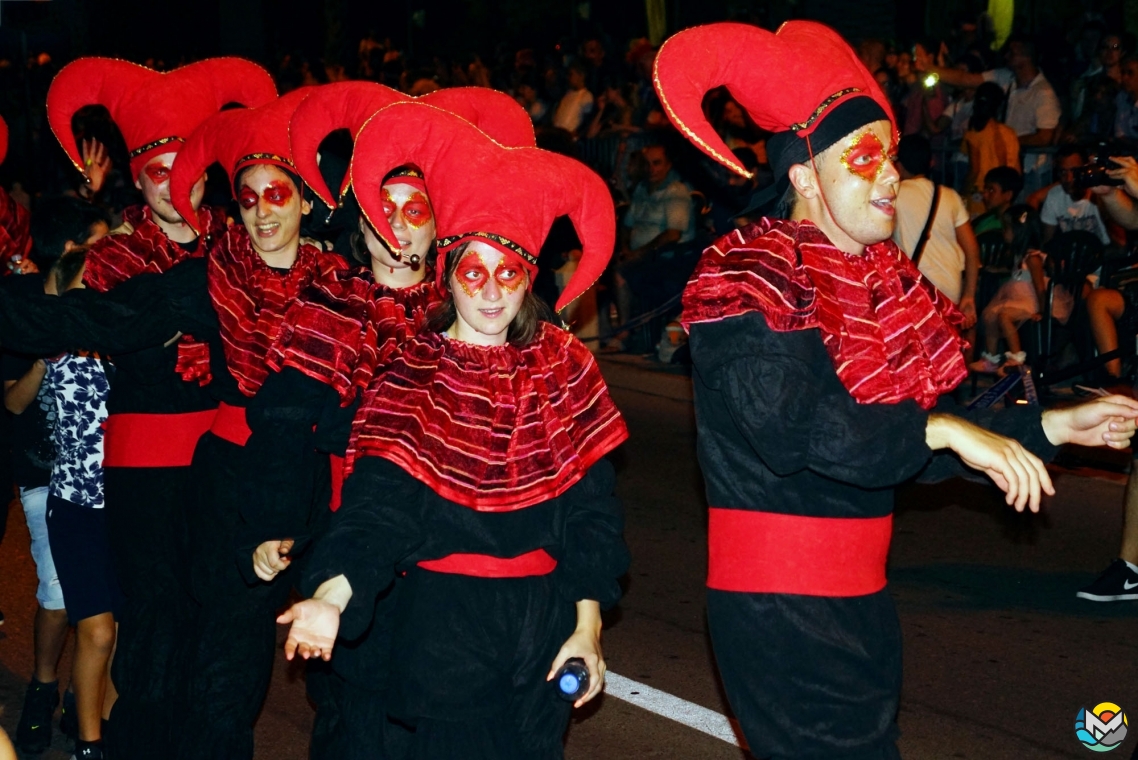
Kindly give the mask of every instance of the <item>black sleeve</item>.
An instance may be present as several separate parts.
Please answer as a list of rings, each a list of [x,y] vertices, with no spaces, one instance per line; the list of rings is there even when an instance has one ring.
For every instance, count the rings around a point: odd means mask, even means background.
[[[779,334],[767,328],[761,316],[753,315],[744,330],[735,329],[716,335],[702,330],[704,349],[723,356],[723,361],[712,360],[699,370],[704,381],[721,392],[742,435],[770,470],[782,477],[807,469],[826,477],[864,488],[892,487],[916,476],[926,465],[932,453],[925,442],[928,413],[912,400],[894,404],[859,404],[841,383],[813,330]],[[709,336],[716,345],[707,345]]]
[[[341,508],[334,514],[328,532],[315,544],[301,583],[301,593],[309,598],[322,582],[342,574],[348,579],[352,589],[352,598],[341,620],[340,636],[354,640],[370,625],[377,597],[394,581],[396,564],[415,550],[424,540],[421,512],[424,486],[393,464],[378,457],[364,457],[356,463],[354,471],[345,481]]]
[[[325,414],[324,407],[330,404],[338,408],[339,398],[332,388],[293,369],[287,368],[281,372],[270,374],[246,408],[246,419],[251,433],[241,453],[247,462],[249,475],[244,481],[240,510],[243,526],[238,543],[239,566],[247,580],[253,581],[252,552],[264,541],[291,538],[296,542],[291,553],[294,557],[303,554],[311,540],[319,512],[328,510],[326,482],[327,454],[318,452],[316,427]]]
[[[35,358],[21,354],[5,351],[0,354],[0,381],[18,381],[32,368],[35,362]]]
[[[1043,409],[1039,407],[1019,405],[997,409],[969,410],[945,398],[938,405],[934,411],[955,415],[998,434],[1017,440],[1027,449],[1045,462],[1050,461],[1060,449],[1049,442],[1041,424]],[[954,477],[962,477],[980,482],[990,482],[987,476],[964,465],[954,451],[945,450],[936,452],[928,466],[919,476],[918,482],[931,483]]]
[[[571,506],[565,522],[555,579],[562,595],[573,602],[589,599],[598,601],[605,610],[620,600],[621,590],[617,579],[627,571],[631,557],[623,538],[624,517],[622,504],[615,494],[615,471],[608,459],[602,459],[563,497],[571,499]]]
[[[86,289],[76,289],[58,297],[41,294],[14,295],[0,292],[0,330],[5,346],[19,351],[42,355],[85,349],[113,355],[129,353],[165,344],[179,332],[198,335],[217,329],[216,315],[209,300],[204,259],[193,259],[180,264],[163,274],[137,275],[109,292],[101,293]]]

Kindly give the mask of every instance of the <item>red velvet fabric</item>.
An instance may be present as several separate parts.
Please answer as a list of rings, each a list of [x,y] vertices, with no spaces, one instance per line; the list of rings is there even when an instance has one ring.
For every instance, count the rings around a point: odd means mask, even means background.
[[[8,265],[16,255],[26,259],[31,250],[32,242],[30,235],[30,213],[11,197],[4,189],[0,187],[0,276],[12,273]]]
[[[735,99],[763,129],[776,133],[792,130],[800,137],[811,135],[832,108],[853,97],[868,96],[877,102],[888,115],[893,109],[873,77],[837,32],[818,22],[793,20],[781,25],[776,33],[750,24],[724,22],[686,29],[669,38],[661,47],[654,63],[654,84],[666,113],[680,131],[706,154],[742,175],[750,176],[711,125],[702,107],[706,92],[725,84]]]
[[[957,330],[962,318],[956,307],[927,282],[891,239],[868,247],[862,256],[841,253],[813,223],[764,219],[726,236],[706,250],[685,291],[681,321],[687,330],[695,323],[717,321],[750,312],[761,313],[772,330],[785,331],[818,328],[841,382],[859,403],[896,403],[909,398],[930,410],[939,396],[953,389],[968,375],[961,352],[965,345]]]
[[[266,362],[274,370],[291,367],[334,388],[345,406],[354,399],[357,391],[366,388],[377,368],[387,364],[406,340],[420,331],[425,322],[427,310],[441,299],[430,278],[408,288],[393,289],[376,283],[368,272],[342,270],[328,279],[315,282],[287,311],[277,339],[269,349]]]
[[[53,132],[76,168],[83,171],[81,154],[71,127],[72,116],[82,107],[94,104],[104,105],[122,133],[131,156],[130,167],[134,177],[152,156],[181,150],[182,143],[200,123],[229,103],[238,103],[253,108],[276,98],[276,87],[267,71],[256,64],[239,58],[216,58],[203,60],[163,73],[121,60],[86,56],[68,64],[55,76],[47,96],[47,117]]]
[[[399,357],[370,384],[354,421],[345,466],[349,473],[360,456],[379,456],[392,461],[442,497],[482,512],[516,511],[560,495],[580,479],[593,464],[627,438],[627,428],[612,400],[593,356],[575,337],[545,322],[528,346],[483,347],[464,343],[427,331],[407,341]]]
[[[330,278],[335,271],[346,267],[346,262],[337,254],[324,252],[313,246],[301,244],[295,264],[286,272],[272,270],[255,252],[245,226],[238,225],[229,229],[210,251],[208,271],[209,292],[218,316],[227,365],[243,394],[253,397],[270,371],[265,359],[270,347],[277,340],[288,308],[312,282]]]
[[[557,561],[543,549],[537,549],[512,558],[502,558],[486,555],[463,553],[452,554],[436,560],[426,560],[416,563],[419,567],[434,572],[486,578],[516,578],[548,575],[556,569]]]

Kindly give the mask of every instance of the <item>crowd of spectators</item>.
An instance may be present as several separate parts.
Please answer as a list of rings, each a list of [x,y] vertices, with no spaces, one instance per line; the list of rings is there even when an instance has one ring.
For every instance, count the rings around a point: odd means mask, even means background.
[[[281,56],[274,72],[281,90],[351,78],[376,81],[413,95],[453,86],[482,85],[510,93],[530,113],[541,145],[582,159],[609,181],[620,215],[621,243],[608,277],[599,285],[596,327],[613,348],[650,349],[678,310],[677,297],[703,246],[741,223],[756,191],[772,183],[763,133],[724,88],[709,93],[704,105],[709,119],[753,178],[738,177],[696,151],[671,128],[651,84],[655,47],[646,40],[617,41],[598,33],[548,49],[496,50],[492,56],[409,57],[390,41],[370,34],[360,41],[355,62],[333,65],[298,53]],[[931,163],[923,173],[911,175],[900,224],[911,238],[924,227],[933,183],[958,192],[962,210],[952,202],[953,237],[1002,230],[1004,210],[1020,202],[1040,213],[1045,238],[1068,227],[1089,230],[1109,245],[1125,249],[1128,233],[1102,212],[1102,197],[1074,184],[1072,171],[1100,153],[1129,150],[1125,141],[1138,137],[1138,39],[1089,12],[1071,26],[1069,37],[1040,39],[1016,33],[996,47],[984,18],[960,18],[943,39],[923,38],[903,43],[874,39],[855,41],[858,54],[890,97],[902,136],[927,140]],[[43,117],[44,94],[60,62],[38,55],[22,67],[0,60],[0,110],[12,127],[13,150],[1,178],[17,197],[85,192],[85,187],[51,138]],[[119,168],[127,165],[121,139],[100,108],[81,111],[75,127],[106,153],[106,176],[97,201],[114,213],[133,200],[134,189]],[[542,261],[550,297],[578,247],[572,229],[553,237]],[[655,318],[634,330],[620,328],[646,312]],[[152,60],[142,62],[161,69],[185,62]],[[969,228],[956,223],[967,213]]]

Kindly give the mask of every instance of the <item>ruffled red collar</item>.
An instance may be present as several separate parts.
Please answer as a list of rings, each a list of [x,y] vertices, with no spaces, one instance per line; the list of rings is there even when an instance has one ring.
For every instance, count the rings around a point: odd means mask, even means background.
[[[425,322],[428,309],[441,298],[430,277],[418,284],[404,288],[393,288],[376,283],[368,269],[338,271],[332,277],[314,282],[288,310],[277,339],[268,351],[267,362],[274,371],[291,367],[334,388],[345,406],[353,400],[357,391],[367,387],[375,371],[388,363],[407,339],[419,332]]]
[[[315,281],[330,278],[336,270],[346,268],[346,262],[337,254],[324,252],[312,245],[302,244],[292,267],[287,272],[271,269],[253,249],[249,235],[244,226],[236,225],[225,233],[210,251],[208,271],[209,291],[218,317],[227,366],[243,394],[253,397],[267,376],[266,353],[278,337],[285,313],[301,292]]]
[[[927,410],[968,375],[961,352],[965,345],[956,329],[962,318],[954,305],[921,276],[915,266],[890,239],[868,247],[863,255],[849,255],[837,249],[813,223],[765,219],[725,236],[706,251],[684,293],[682,322],[686,328],[701,322],[717,321],[750,312],[761,312],[772,330],[788,331],[818,328],[842,384],[859,403],[896,403],[911,398]]]
[[[528,346],[485,347],[470,345],[428,331],[410,339],[388,369],[374,379],[356,416],[346,459],[347,473],[360,456],[379,456],[395,463],[443,497],[478,511],[499,512],[518,510],[558,496],[580,479],[593,464],[627,438],[627,429],[609,394],[594,357],[573,335],[544,323]]]
[[[211,242],[226,230],[227,218],[223,208],[204,206],[198,212],[203,235],[192,253],[170,239],[151,218],[148,207],[144,204],[127,207],[123,213],[123,225],[94,245],[87,256],[83,282],[89,287],[101,292],[110,290],[133,276],[143,273],[164,273],[183,260],[203,257]]]

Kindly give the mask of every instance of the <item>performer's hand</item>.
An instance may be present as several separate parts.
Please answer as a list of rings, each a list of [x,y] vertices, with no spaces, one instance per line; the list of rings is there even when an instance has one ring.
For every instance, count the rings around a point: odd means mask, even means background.
[[[600,607],[598,602],[590,600],[577,601],[578,621],[576,630],[565,642],[554,659],[546,680],[550,682],[569,659],[578,658],[583,660],[589,672],[589,690],[574,703],[574,707],[580,707],[600,694],[603,689],[606,670],[600,639],[601,630]]]
[[[1138,417],[1138,401],[1121,395],[1110,395],[1071,407],[1046,411],[1043,415],[1042,422],[1045,434],[1053,445],[1072,443],[1087,446],[1106,446],[1116,449],[1123,449],[1130,445],[1130,441],[1134,434]]]
[[[955,416],[943,414],[931,414],[926,430],[926,443],[934,450],[948,448],[955,452],[968,467],[986,473],[1006,495],[1006,502],[1021,513],[1026,506],[1038,513],[1042,491],[1052,496],[1056,491],[1042,461],[1016,441],[986,430]]]
[[[319,657],[327,661],[331,659],[334,644],[339,627],[341,610],[335,605],[318,599],[310,599],[296,603],[277,618],[279,624],[292,624],[284,646],[286,659],[290,661],[298,654],[305,659]]]
[[[292,549],[295,542],[291,539],[267,541],[259,545],[253,554],[253,566],[257,577],[264,581],[269,582],[290,566],[291,560],[287,555]]]
[[[81,153],[84,164],[83,172],[87,179],[89,192],[93,195],[97,194],[102,188],[107,174],[111,169],[112,163],[104,145],[94,138],[82,140]]]

